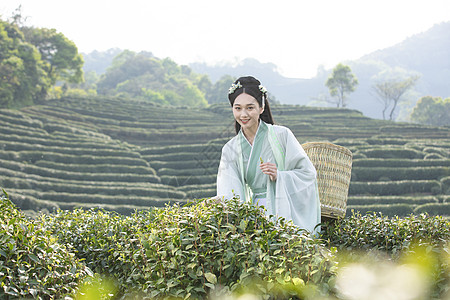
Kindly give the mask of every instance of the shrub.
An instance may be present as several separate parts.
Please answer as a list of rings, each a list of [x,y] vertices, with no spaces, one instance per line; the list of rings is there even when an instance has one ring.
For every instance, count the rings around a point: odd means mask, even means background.
[[[444,167],[437,166],[433,167],[411,167],[407,168],[391,167],[372,167],[368,168],[364,167],[352,167],[352,178],[356,178],[358,182],[359,181],[377,181],[386,176],[391,180],[426,180],[437,179],[441,177],[450,175],[450,167]]]
[[[74,171],[84,173],[118,173],[149,174],[156,175],[156,171],[150,167],[122,165],[106,164],[87,165],[85,164],[71,164],[57,163],[49,161],[37,161],[35,164],[36,166],[51,169],[65,171]]]
[[[47,180],[53,178],[55,178],[73,181],[92,181],[127,182],[141,182],[160,183],[160,179],[151,168],[147,168],[147,174],[141,174],[132,172],[136,166],[131,166],[127,169],[128,173],[110,173],[102,172],[99,170],[93,170],[97,172],[87,172],[85,173],[79,172],[75,169],[67,170],[57,170],[45,167],[38,166],[0,159],[2,167],[17,171],[14,177],[24,177],[29,178],[29,176],[38,175],[41,180]],[[145,168],[144,166],[139,168]]]
[[[0,209],[1,213],[0,220],[0,267],[1,281],[0,298],[4,299],[9,297],[20,298],[39,298],[43,299],[60,298],[75,291],[80,281],[88,275],[90,271],[84,267],[78,259],[74,257],[71,247],[58,242],[51,234],[47,227],[39,220],[31,220],[20,213],[4,193],[0,198]]]
[[[166,184],[170,186],[177,187],[187,185],[209,184],[216,182],[216,174],[211,174],[209,175],[205,175],[185,176],[187,175],[172,176],[164,175],[160,177],[163,184]]]
[[[442,178],[440,182],[441,182],[442,188],[444,194],[450,194],[450,176],[449,176]]]
[[[2,118],[1,122],[4,122],[10,125],[21,125],[25,127],[38,128],[42,128],[43,126],[42,122],[35,120],[32,119],[28,117],[19,111],[2,109],[1,112]]]
[[[215,188],[211,188],[209,189],[190,189],[190,191],[186,193],[187,198],[192,199],[197,199],[214,197],[216,194],[216,190]]]
[[[202,167],[200,164],[197,168],[189,169],[180,169],[166,168],[162,168],[158,170],[158,175],[160,176],[164,175],[171,176],[197,176],[206,175],[217,174],[217,169],[216,167],[210,168],[212,167]]]
[[[18,207],[22,210],[32,210],[38,212],[44,210],[51,212],[56,211],[59,207],[55,202],[42,200],[36,198],[30,195],[24,194],[23,195],[22,191],[16,192],[9,190],[9,199]]]
[[[117,164],[121,165],[142,166],[148,166],[147,162],[140,158],[127,157],[107,156],[79,155],[73,155],[57,153],[53,152],[31,151],[22,151],[18,152],[6,151],[0,151],[0,158],[7,160],[9,159],[17,161],[25,161],[30,163],[34,163],[38,161],[43,160],[63,163],[76,164]]]
[[[171,153],[190,152],[196,153],[200,153],[208,149],[212,149],[220,153],[221,149],[223,145],[221,144],[209,143],[204,144],[200,144],[178,145],[173,145],[161,147],[148,148],[144,148],[140,151],[141,155],[154,155]]]
[[[409,141],[408,139],[398,138],[377,138],[374,137],[367,139],[366,142],[371,145],[404,145],[408,143]]]
[[[11,151],[32,151],[39,147],[44,154],[45,152],[54,153],[73,155],[81,155],[104,156],[108,156],[115,157],[113,156],[123,157],[138,158],[140,157],[138,153],[127,150],[119,149],[97,149],[89,148],[89,146],[79,147],[84,145],[78,145],[70,147],[63,147],[57,146],[45,145],[45,147],[40,147],[38,145],[31,143],[27,143],[6,141],[2,141],[3,143],[2,150]]]
[[[365,214],[369,212],[374,212],[393,217],[394,216],[406,216],[414,212],[414,206],[410,204],[370,204],[368,205],[349,205],[347,208],[347,213],[351,213],[351,211],[356,211],[362,214]]]
[[[173,161],[194,160],[201,161],[205,156],[200,152],[167,152],[163,154],[147,155],[143,156],[143,158],[150,162],[153,160]],[[207,158],[210,159],[220,159],[220,153],[222,152],[218,151],[220,152],[209,153]]]
[[[327,225],[322,227],[322,238],[328,241],[329,246],[334,246],[342,249],[367,250],[377,250],[388,251],[394,256],[398,256],[402,250],[407,249],[415,243],[422,243],[426,242],[433,246],[444,246],[450,239],[450,220],[444,218],[440,216],[431,217],[427,214],[413,215],[403,218],[395,217],[391,218],[375,213],[370,213],[363,215],[359,213],[353,213],[344,219],[340,219]]]
[[[404,148],[394,148],[384,147],[382,148],[373,148],[362,150],[361,148],[360,152],[369,158],[405,158],[414,159],[423,158],[424,154],[416,150]]]
[[[23,178],[7,176],[2,176],[0,179],[0,185],[8,189],[35,190],[45,192],[52,192],[57,199],[59,192],[61,200],[65,198],[63,195],[72,194],[79,194],[84,193],[83,196],[87,194],[91,197],[98,197],[102,195],[109,195],[120,201],[120,198],[126,196],[137,196],[159,198],[170,198],[183,199],[186,195],[184,192],[175,190],[173,187],[157,184],[145,183],[109,182],[111,181],[99,182],[67,181],[58,179],[42,181],[42,178],[35,179],[31,176],[27,178]],[[14,172],[2,172],[0,174],[3,175],[18,175]]]
[[[431,215],[435,215],[450,216],[450,203],[427,203],[429,204],[425,204],[418,206],[414,209],[414,213],[416,214],[425,213],[425,212],[430,214]]]
[[[349,196],[347,203],[349,205],[360,205],[383,204],[398,204],[403,203],[413,205],[417,205],[429,203],[437,203],[438,199],[434,196],[406,196],[400,195],[402,196]]]
[[[180,170],[185,169],[209,168],[214,168],[217,170],[219,163],[219,159],[207,160],[209,159],[198,159],[200,160],[178,161],[163,161],[149,160],[148,162],[150,163],[151,167],[159,171],[159,170],[163,168],[180,169]]]
[[[353,161],[353,167],[412,167],[410,168],[419,167],[428,167],[435,166],[450,167],[450,160],[446,159],[433,160],[411,159],[388,159],[372,158],[367,159],[358,159]]]
[[[443,299],[448,291],[450,263],[448,258],[450,235],[450,220],[439,216],[431,217],[427,214],[413,215],[403,218],[396,217],[390,218],[375,213],[363,215],[359,213],[353,213],[348,217],[329,223],[322,227],[321,237],[328,242],[328,247],[335,247],[348,255],[346,259],[355,260],[360,250],[377,257],[380,252],[383,261],[386,255],[391,259],[408,264],[422,263],[421,272],[427,271],[427,280],[431,279],[431,287],[429,299]],[[404,261],[406,256],[414,257],[414,261]],[[378,258],[375,263],[381,263]]]
[[[291,224],[282,220],[275,221],[266,217],[260,209],[250,204],[239,204],[238,198],[224,202],[210,203],[198,202],[182,207],[176,205],[147,212],[140,212],[128,217],[101,211],[88,211],[60,212],[47,220],[60,241],[74,246],[78,257],[85,259],[89,267],[97,272],[111,276],[117,281],[122,295],[140,292],[146,294],[141,298],[176,297],[205,298],[210,291],[221,289],[228,291],[235,291],[256,281],[267,282],[265,294],[273,293],[277,282],[302,286],[306,284],[315,286],[325,294],[330,291],[334,274],[335,266],[330,252],[321,246],[321,241],[313,239]]]
[[[439,155],[441,154],[435,153],[429,153],[424,156],[424,160],[438,160],[443,159],[443,156]]]
[[[435,180],[402,180],[404,181],[382,182],[351,182],[349,189],[349,195],[399,195],[408,194],[440,192],[441,188],[440,182]]]

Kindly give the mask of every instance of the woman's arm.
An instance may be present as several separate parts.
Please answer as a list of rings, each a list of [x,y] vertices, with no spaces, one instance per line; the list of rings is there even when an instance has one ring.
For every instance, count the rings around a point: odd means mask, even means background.
[[[217,196],[228,199],[238,196],[242,201],[245,201],[244,187],[239,170],[238,165],[238,160],[236,148],[232,146],[236,143],[227,143],[223,148],[220,162],[218,170],[217,181]]]

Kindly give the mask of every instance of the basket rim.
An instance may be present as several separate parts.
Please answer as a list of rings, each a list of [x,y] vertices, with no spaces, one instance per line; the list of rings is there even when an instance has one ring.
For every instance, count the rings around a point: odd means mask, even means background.
[[[313,148],[317,147],[318,148],[326,148],[338,151],[351,157],[353,156],[352,152],[347,148],[346,147],[335,144],[328,142],[309,142],[302,144],[302,146],[304,150]]]

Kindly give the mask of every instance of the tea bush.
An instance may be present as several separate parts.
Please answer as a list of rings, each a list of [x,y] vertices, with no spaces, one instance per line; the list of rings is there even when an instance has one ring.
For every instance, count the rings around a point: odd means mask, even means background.
[[[213,160],[205,159],[200,160],[180,161],[166,161],[148,160],[148,161],[154,169],[157,169],[158,171],[163,168],[168,168],[175,169],[177,168],[181,170],[183,169],[192,170],[200,168],[204,166],[211,167],[215,168],[217,170],[219,164],[219,160],[215,159]],[[145,157],[142,158],[146,159]]]
[[[162,183],[171,186],[175,186],[175,187],[183,185],[189,185],[210,184],[215,183],[217,179],[216,174],[210,174],[208,175],[193,175],[195,176],[188,175],[184,175],[172,176],[164,175],[160,176],[161,180]]]
[[[413,159],[418,159],[423,158],[423,153],[416,150],[404,148],[392,148],[384,147],[382,148],[372,148],[365,150],[360,150],[366,157],[371,158],[387,158],[385,159],[394,158],[398,158],[402,159],[406,158]]]
[[[431,194],[436,194],[440,193],[441,189],[441,185],[439,181],[433,180],[401,180],[403,181],[370,182],[351,182],[349,189],[349,195],[384,195],[389,196],[414,194],[418,193]]]
[[[395,217],[391,218],[374,213],[369,213],[365,215],[358,213],[352,213],[350,216],[331,223],[327,226],[323,226],[322,237],[327,240],[330,246],[335,246],[341,248],[361,249],[368,250],[373,249],[387,251],[397,254],[402,250],[409,247],[415,242],[422,243],[426,242],[433,246],[441,246],[450,241],[450,220],[444,218],[440,216],[431,217],[427,214],[413,215],[403,218]]]
[[[415,197],[411,196],[405,196],[384,196],[383,197],[377,196],[352,196],[348,198],[347,205],[368,205],[377,204],[375,205],[384,204],[405,204],[418,205],[430,203],[436,203],[440,201],[434,196],[419,196]]]
[[[351,213],[352,210],[359,212],[363,214],[375,212],[381,213],[387,216],[393,217],[394,216],[406,216],[414,212],[414,206],[410,204],[393,203],[395,204],[376,204],[354,205],[349,205],[347,208],[347,213]]]
[[[403,218],[395,217],[391,218],[374,213],[363,215],[359,213],[354,213],[348,217],[332,222],[322,228],[321,237],[328,242],[328,247],[335,247],[341,251],[350,255],[350,260],[362,252],[377,255],[381,253],[399,262],[408,254],[413,257],[416,262],[425,261],[425,266],[428,270],[428,278],[432,281],[431,286],[430,299],[443,299],[445,293],[450,292],[450,261],[448,256],[450,249],[450,220],[439,216],[430,217],[428,214],[412,215]]]
[[[407,168],[422,167],[430,167],[435,166],[450,167],[450,160],[446,159],[433,160],[415,159],[392,159],[370,158],[365,159],[358,159],[353,161],[353,166],[356,167],[371,167],[369,168],[376,167],[403,167]]]
[[[49,161],[38,161],[34,164],[39,167],[49,168],[49,169],[65,171],[72,171],[76,170],[77,172],[86,173],[120,173],[147,174],[156,175],[156,171],[150,167],[138,166],[119,165],[103,164],[90,165],[82,164],[69,164],[57,163]]]
[[[450,176],[448,176],[443,178],[442,177],[441,181],[443,192],[448,195],[450,194]]]
[[[65,295],[74,293],[80,281],[87,276],[89,271],[75,256],[70,247],[58,242],[45,225],[38,220],[31,220],[19,212],[5,194],[0,196],[0,245],[0,299],[26,298],[55,299],[63,298]]]
[[[148,211],[136,212],[128,216],[102,210],[84,210],[62,211],[33,220],[28,219],[13,206],[10,201],[2,197],[0,269],[0,298],[15,297],[52,298],[73,297],[84,278],[88,279],[77,293],[88,293],[102,283],[111,286],[110,291],[100,286],[102,296],[120,299],[181,298],[201,298],[250,292],[268,299],[315,299],[319,298],[340,299],[341,288],[336,282],[349,261],[371,260],[379,265],[386,264],[386,257],[400,268],[406,264],[421,264],[425,280],[431,282],[430,299],[442,299],[450,286],[448,253],[450,237],[450,219],[425,215],[389,218],[381,215],[352,213],[349,217],[322,224],[321,238],[314,238],[282,219],[267,218],[261,209],[235,199],[220,202],[203,200],[196,201],[184,206],[174,205]],[[97,275],[92,278],[91,268]]]
[[[99,273],[111,276],[119,287],[119,295],[125,296],[141,292],[141,298],[170,297],[183,297],[204,298],[212,291],[226,293],[237,290],[254,282],[266,282],[259,288],[266,294],[276,293],[279,284],[290,284],[300,288],[310,284],[323,293],[328,293],[332,290],[335,268],[331,252],[322,246],[320,240],[314,239],[291,224],[282,220],[272,220],[266,217],[260,209],[249,204],[239,204],[238,198],[223,202],[197,202],[181,207],[176,205],[147,212],[140,212],[128,217],[102,211],[86,211],[60,212],[47,218],[47,224],[51,225],[55,234],[62,243],[73,245],[78,257],[84,259],[89,267]]]
[[[384,176],[388,176],[392,180],[427,180],[436,179],[450,175],[450,167],[434,166],[436,167],[422,167],[408,168],[390,167],[392,168],[384,167],[373,167],[369,168],[355,167],[352,170],[352,179],[355,179],[359,181],[370,182],[370,181],[375,182],[380,180]]]
[[[29,166],[25,164],[7,162],[7,163],[3,165],[8,171],[11,170],[17,171],[18,174],[13,177],[27,177],[30,175],[35,175],[46,178],[55,178],[67,180],[70,185],[70,181],[99,181],[122,182],[141,182],[160,183],[160,179],[156,175],[152,174],[119,173],[85,173],[69,171],[52,170],[52,169],[37,167],[33,165]]]
[[[428,213],[431,215],[437,215],[450,216],[450,203],[438,203],[432,204],[434,203],[428,203],[430,204],[425,204],[418,206],[414,209],[414,213],[418,214],[421,213]]]

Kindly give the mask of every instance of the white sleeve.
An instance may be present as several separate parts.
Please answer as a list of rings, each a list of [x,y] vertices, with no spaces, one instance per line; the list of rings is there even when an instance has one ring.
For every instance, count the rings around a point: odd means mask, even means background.
[[[320,205],[318,194],[316,175],[316,171],[312,163],[304,150],[291,131],[287,128],[278,135],[281,144],[285,145],[285,170],[279,171],[278,170],[276,184],[275,208],[278,215],[293,220],[294,224],[311,232],[317,224],[321,222]]]
[[[217,196],[222,197],[226,199],[230,199],[235,196],[238,196],[243,202],[245,199],[244,188],[239,171],[238,167],[238,163],[236,155],[236,150],[232,148],[233,143],[227,143],[222,149],[222,153],[220,162],[218,170],[217,181]]]

